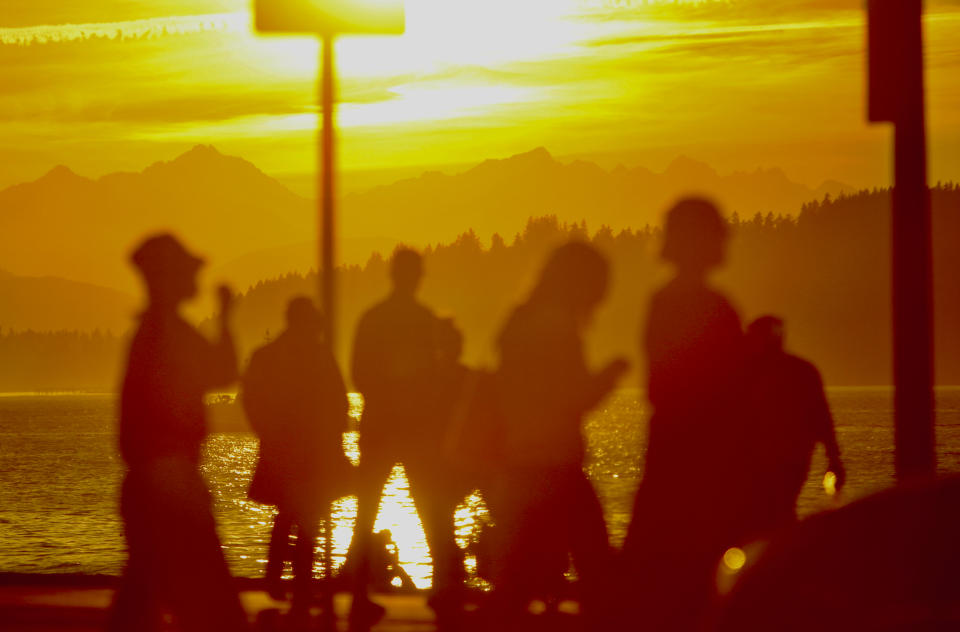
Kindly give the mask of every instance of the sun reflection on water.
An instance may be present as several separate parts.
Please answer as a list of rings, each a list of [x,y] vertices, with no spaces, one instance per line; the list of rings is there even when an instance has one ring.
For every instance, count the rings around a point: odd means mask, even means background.
[[[432,562],[423,529],[412,498],[403,466],[398,463],[394,467],[384,488],[374,530],[389,529],[399,551],[400,563],[419,589],[431,586]],[[357,508],[357,497],[348,495],[333,502],[331,508],[333,524],[333,554],[334,568],[340,567],[345,560],[352,537]],[[458,504],[455,515],[456,542],[463,549],[475,540],[483,522],[489,518],[485,503],[477,491]],[[276,512],[275,508],[244,499],[241,503],[243,511],[256,516],[249,528],[266,529],[267,535]],[[235,464],[236,473],[247,474],[240,479],[249,479],[249,469],[241,464],[251,462],[250,451],[256,452],[256,442],[232,446],[231,452],[239,450],[245,454],[220,455]],[[360,462],[359,431],[354,429],[344,433],[342,443],[345,455],[355,467]],[[362,395],[350,392],[350,413],[353,428],[359,427],[363,406]],[[476,576],[476,559],[469,554],[465,563],[470,584],[482,587],[486,584]],[[323,576],[322,557],[323,544],[322,535],[317,544],[316,576]],[[264,564],[266,560],[256,560]]]

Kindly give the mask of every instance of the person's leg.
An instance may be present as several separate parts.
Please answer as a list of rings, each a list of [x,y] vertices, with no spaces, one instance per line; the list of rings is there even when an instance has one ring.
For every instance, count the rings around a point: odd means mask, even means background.
[[[285,561],[291,558],[290,551],[290,534],[292,526],[292,517],[289,511],[279,509],[272,528],[268,552],[268,558],[265,573],[265,580],[268,592],[273,599],[280,600],[286,600],[286,592],[282,582],[282,575]]]
[[[311,518],[303,520],[299,520],[295,522],[297,530],[297,538],[293,563],[294,581],[292,607],[294,611],[309,612],[313,597],[313,573],[315,545],[318,533],[318,521]]]
[[[557,511],[561,515],[565,514],[570,549],[579,579],[582,607],[585,616],[597,621],[597,617],[607,617],[610,610],[608,602],[613,588],[610,584],[613,562],[613,558],[602,508],[592,485],[579,467],[564,473],[556,491],[556,500],[563,504],[564,511]]]
[[[147,570],[131,555],[120,584],[116,591],[107,624],[107,632],[128,632],[132,630],[147,632],[158,632],[161,628],[160,622],[161,614]]]
[[[451,483],[449,474],[436,464],[409,458],[404,464],[413,500],[422,524],[433,562],[433,593],[441,600],[455,600],[460,599],[465,575],[462,552],[456,544],[455,535],[454,513],[457,502],[456,491]]]
[[[382,614],[382,609],[371,602],[367,594],[370,577],[370,549],[373,530],[383,489],[394,463],[392,459],[367,446],[361,446],[361,461],[358,472],[357,499],[357,514],[351,546],[355,558],[353,596],[353,603],[351,609],[351,628],[363,629],[366,623],[372,623],[371,619],[378,619]]]
[[[537,470],[518,468],[510,471],[497,488],[494,503],[497,508],[496,523],[496,553],[492,570],[494,587],[491,603],[494,622],[502,619],[516,624],[532,598],[531,589],[535,586],[538,573],[538,560],[542,559],[545,540],[550,540],[557,527],[546,519],[543,491],[551,486],[546,479],[547,473]]]
[[[163,548],[167,553],[165,562],[170,579],[171,604],[173,612],[184,632],[246,632],[249,628],[247,618],[222,551],[210,505],[210,496],[199,473],[194,473],[179,486],[178,495],[170,504],[175,507],[166,525],[168,532]]]
[[[160,583],[152,556],[154,552],[152,532],[152,520],[149,514],[150,499],[142,497],[149,494],[149,490],[138,488],[128,475],[121,492],[121,513],[123,518],[128,549],[128,561],[120,584],[115,594],[107,625],[107,632],[127,632],[131,630],[141,630],[145,632],[153,632],[160,629],[160,612],[159,601]]]

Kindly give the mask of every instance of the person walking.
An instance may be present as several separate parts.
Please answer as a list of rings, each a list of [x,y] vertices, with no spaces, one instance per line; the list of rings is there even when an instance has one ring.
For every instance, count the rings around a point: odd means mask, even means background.
[[[119,417],[119,448],[127,469],[121,492],[121,509],[128,548],[128,560],[107,627],[113,632],[159,630],[165,613],[170,613],[185,632],[241,632],[249,627],[221,548],[212,511],[210,494],[200,471],[201,449],[208,432],[204,396],[212,390],[229,386],[237,377],[237,359],[228,324],[233,296],[227,287],[219,288],[219,338],[211,343],[181,317],[179,307],[197,294],[196,274],[204,262],[168,233],[149,237],[135,249],[131,260],[145,283],[149,301],[131,342],[121,391]]]

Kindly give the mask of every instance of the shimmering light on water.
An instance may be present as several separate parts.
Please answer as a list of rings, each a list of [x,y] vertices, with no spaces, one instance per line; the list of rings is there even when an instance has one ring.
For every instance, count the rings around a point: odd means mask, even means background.
[[[123,468],[116,452],[114,399],[110,396],[62,395],[0,397],[0,572],[73,572],[118,574],[126,555],[116,501]],[[838,426],[837,433],[848,475],[847,486],[833,498],[824,493],[822,474],[827,464],[821,449],[815,456],[812,474],[797,506],[801,517],[890,485],[893,481],[892,391],[888,389],[832,389],[829,394]],[[248,501],[246,494],[257,456],[257,439],[246,433],[219,433],[212,436],[206,447],[204,472],[210,484],[225,554],[236,576],[262,577],[274,509]],[[620,545],[629,523],[634,491],[642,473],[647,409],[640,392],[622,390],[591,416],[586,425],[588,459],[585,468],[601,497],[613,544]],[[419,587],[429,585],[430,558],[401,467],[395,468],[384,492],[377,528],[390,528],[398,545],[401,564]],[[960,389],[937,389],[939,471],[960,472]],[[474,493],[456,509],[457,543],[469,547],[488,515],[482,498]],[[342,563],[351,538],[356,504],[355,498],[342,498],[333,504],[335,565]],[[356,464],[358,456],[355,427],[344,435],[344,451]],[[484,585],[475,576],[476,561],[468,552],[467,565],[473,585]],[[353,394],[350,405],[356,425],[363,399]]]

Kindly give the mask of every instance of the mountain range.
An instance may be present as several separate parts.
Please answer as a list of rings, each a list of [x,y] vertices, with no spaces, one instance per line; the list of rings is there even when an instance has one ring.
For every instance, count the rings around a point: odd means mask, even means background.
[[[0,190],[0,268],[9,272],[0,278],[0,326],[114,329],[129,317],[133,298],[140,289],[126,259],[136,242],[151,231],[171,230],[211,262],[207,280],[228,280],[241,290],[260,280],[315,267],[316,210],[313,201],[295,194],[243,158],[225,155],[209,145],[199,145],[172,160],[154,163],[140,172],[119,172],[91,180],[61,164],[37,180]],[[483,241],[498,233],[511,239],[531,216],[554,215],[566,223],[586,220],[593,229],[605,224],[615,229],[658,223],[669,202],[686,193],[703,193],[716,198],[727,211],[749,216],[759,213],[796,213],[804,202],[850,190],[839,182],[826,182],[815,189],[792,181],[778,168],[722,175],[708,165],[683,156],[675,160],[661,174],[642,167],[604,169],[588,161],[563,162],[539,148],[504,159],[487,160],[458,174],[427,173],[342,197],[340,217],[340,260],[349,263],[363,263],[373,251],[387,252],[400,242],[418,246],[451,241],[471,227]],[[68,306],[96,305],[95,310]]]
[[[828,181],[815,188],[791,181],[780,168],[766,169],[722,175],[707,164],[685,157],[678,157],[660,174],[643,167],[604,169],[589,161],[560,162],[543,147],[504,159],[487,160],[462,173],[451,175],[433,172],[345,197],[342,221],[344,235],[361,235],[375,225],[378,235],[389,235],[419,245],[449,241],[470,227],[484,240],[497,233],[509,238],[521,230],[530,216],[554,215],[566,223],[586,220],[593,229],[605,225],[615,230],[660,223],[667,206],[683,194],[702,194],[714,198],[726,212],[749,218],[756,213],[795,214],[805,202],[854,190],[840,182]]]
[[[48,331],[75,330],[89,332],[96,330],[118,334],[129,328],[136,309],[136,302],[132,295],[110,288],[54,277],[21,277],[0,271],[0,331]]]
[[[0,193],[0,267],[20,276],[55,276],[131,291],[135,289],[135,280],[126,261],[132,246],[147,233],[168,229],[182,236],[186,243],[214,262],[223,262],[261,248],[302,241],[312,218],[310,202],[295,195],[245,160],[220,154],[210,146],[198,146],[171,161],[155,163],[139,173],[113,173],[94,180],[78,175],[65,166],[58,166],[34,182],[16,185]]]

